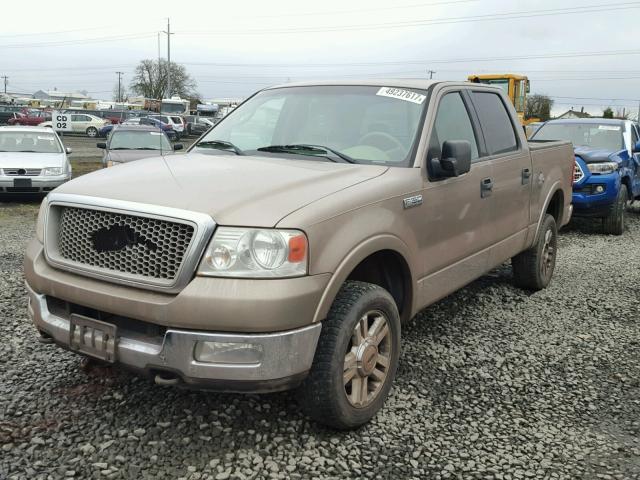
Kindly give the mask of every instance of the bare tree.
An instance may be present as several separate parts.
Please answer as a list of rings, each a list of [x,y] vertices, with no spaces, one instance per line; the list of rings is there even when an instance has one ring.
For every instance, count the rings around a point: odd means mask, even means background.
[[[130,84],[130,90],[147,98],[160,99],[165,97],[167,88],[167,73],[168,69],[166,60],[155,61],[157,60],[146,59],[141,61],[136,68],[133,79]],[[184,66],[171,62],[171,86],[172,90],[169,95],[177,95],[184,98],[189,98],[198,94],[195,92],[196,82],[187,72]]]
[[[545,95],[537,94],[527,96],[526,107],[526,112],[525,119],[537,118],[543,121],[549,120],[551,114],[551,110],[554,102],[551,98]]]

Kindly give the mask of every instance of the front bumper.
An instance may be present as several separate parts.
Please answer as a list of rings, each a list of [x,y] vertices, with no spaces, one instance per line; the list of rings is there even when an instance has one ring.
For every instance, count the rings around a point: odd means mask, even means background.
[[[144,335],[134,329],[119,328],[115,357],[118,364],[154,377],[159,384],[182,385],[229,391],[261,392],[281,390],[295,386],[304,378],[312,363],[322,324],[317,323],[305,327],[276,333],[256,334],[198,331],[168,328],[163,335]],[[70,321],[67,314],[57,311],[53,314],[49,307],[46,296],[38,293],[27,283],[29,298],[28,312],[33,322],[44,338],[49,338],[64,348],[70,349]],[[245,364],[221,363],[207,363],[196,361],[194,355],[196,342],[246,343],[260,345],[264,354],[258,363]]]
[[[574,216],[607,216],[612,206],[616,201],[621,187],[621,180],[619,174],[617,173],[596,175],[591,173],[583,180],[573,186],[572,202],[574,206]],[[605,190],[601,193],[594,193],[591,188],[595,186],[600,186]]]
[[[26,177],[6,176],[0,176],[0,193],[46,193],[65,183],[71,179],[71,174],[59,176],[30,176]],[[31,187],[18,187],[14,186],[14,179],[31,179]]]

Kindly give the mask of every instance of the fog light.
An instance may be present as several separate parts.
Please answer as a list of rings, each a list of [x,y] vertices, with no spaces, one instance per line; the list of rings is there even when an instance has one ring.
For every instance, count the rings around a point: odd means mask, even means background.
[[[594,192],[597,194],[602,193],[606,190],[605,189],[603,185],[597,185],[596,187],[595,185]]]
[[[194,353],[194,357],[196,361],[206,363],[241,364],[258,364],[262,361],[264,352],[262,345],[258,344],[227,342],[197,342]]]

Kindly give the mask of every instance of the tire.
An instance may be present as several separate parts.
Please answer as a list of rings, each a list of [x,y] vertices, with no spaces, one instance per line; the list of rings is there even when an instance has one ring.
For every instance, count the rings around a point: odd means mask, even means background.
[[[609,215],[603,219],[603,227],[604,233],[614,235],[621,235],[624,231],[625,212],[627,207],[628,194],[626,185],[621,185],[616,202],[612,205],[611,210]]]
[[[98,130],[94,127],[88,127],[86,131],[87,136],[93,138],[97,137],[98,133]]]
[[[356,428],[368,422],[381,408],[391,388],[396,373],[400,351],[400,318],[397,307],[391,295],[384,289],[376,285],[362,282],[348,281],[342,287],[332,305],[327,318],[323,323],[321,332],[310,373],[301,386],[298,393],[302,408],[312,419],[333,428],[344,430]],[[365,323],[369,327],[367,332],[362,328]],[[349,380],[344,382],[345,375],[349,375]]]
[[[554,218],[551,214],[546,214],[541,224],[538,236],[535,243],[532,247],[512,258],[512,264],[515,286],[529,290],[538,291],[546,288],[549,284],[554,272],[557,254],[557,226]]]

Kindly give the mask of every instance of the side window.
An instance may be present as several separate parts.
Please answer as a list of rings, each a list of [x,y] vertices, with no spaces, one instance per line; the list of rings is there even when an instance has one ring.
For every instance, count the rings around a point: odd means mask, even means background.
[[[459,92],[455,92],[446,94],[439,103],[434,126],[430,142],[430,148],[437,148],[440,152],[444,142],[450,140],[467,140],[471,145],[471,155],[472,161],[478,159],[478,146],[476,138],[468,112]]]
[[[79,117],[83,117],[80,115],[71,115],[71,121],[74,122],[81,121],[83,120]]]
[[[486,145],[490,155],[500,154],[518,150],[518,144],[517,139],[511,119],[505,106],[500,96],[494,93],[474,91],[472,95],[474,103],[477,108],[477,112],[485,138]]]
[[[631,130],[631,147],[632,151],[634,147],[635,146],[639,139],[637,129],[636,127],[632,125]]]

